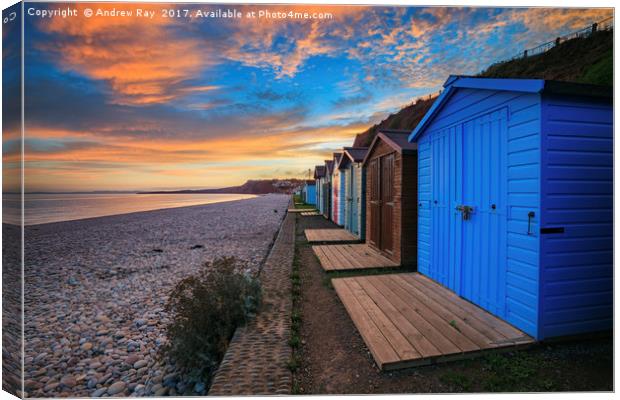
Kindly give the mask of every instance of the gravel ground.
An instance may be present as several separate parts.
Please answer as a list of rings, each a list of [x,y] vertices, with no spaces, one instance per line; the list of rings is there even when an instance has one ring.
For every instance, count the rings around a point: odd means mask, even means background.
[[[248,200],[153,211],[26,227],[25,370],[25,386],[28,397],[87,396],[139,396],[150,395],[205,394],[206,387],[200,384],[189,386],[179,378],[173,365],[160,365],[154,360],[158,347],[166,342],[164,328],[168,320],[163,310],[169,290],[181,279],[199,270],[204,262],[220,256],[234,256],[247,263],[247,270],[256,273],[265,257],[285,214],[289,197],[284,195],[267,195]]]

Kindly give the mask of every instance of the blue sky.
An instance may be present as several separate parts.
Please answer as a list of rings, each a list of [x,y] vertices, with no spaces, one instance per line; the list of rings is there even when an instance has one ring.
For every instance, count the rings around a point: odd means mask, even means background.
[[[419,97],[438,91],[449,74],[476,74],[492,63],[611,15],[611,9],[573,9],[421,8],[411,7],[171,5],[177,9],[204,10],[235,8],[245,13],[262,9],[330,13],[331,19],[291,20],[240,19],[236,20],[161,18],[159,10],[151,21],[138,18],[83,17],[83,9],[161,9],[161,5],[119,4],[63,4],[27,3],[25,8],[52,9],[66,6],[79,9],[79,17],[43,19],[29,16],[25,17],[26,139],[26,190],[95,190],[217,187],[240,184],[247,179],[301,177],[340,147],[351,144],[355,135]],[[5,150],[11,148],[13,126],[5,126]]]

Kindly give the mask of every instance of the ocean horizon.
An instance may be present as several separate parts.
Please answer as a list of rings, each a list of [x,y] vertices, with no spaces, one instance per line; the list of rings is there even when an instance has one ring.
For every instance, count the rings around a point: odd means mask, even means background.
[[[257,195],[243,194],[140,194],[133,192],[126,192],[100,193],[93,192],[89,193],[26,193],[24,197],[24,225],[35,225],[47,223],[68,221],[99,217],[125,214],[137,212],[209,204],[253,198]],[[20,225],[20,194],[3,193],[3,223]]]

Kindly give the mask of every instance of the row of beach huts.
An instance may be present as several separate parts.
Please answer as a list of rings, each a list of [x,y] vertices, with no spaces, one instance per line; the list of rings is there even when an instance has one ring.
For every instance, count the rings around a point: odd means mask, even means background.
[[[398,265],[413,270],[520,330],[535,340],[611,330],[613,318],[613,100],[611,88],[536,79],[500,79],[451,76],[425,116],[412,131],[379,130],[369,147],[345,147],[314,168],[314,180],[307,183],[302,191],[306,202],[315,205],[319,213]]]

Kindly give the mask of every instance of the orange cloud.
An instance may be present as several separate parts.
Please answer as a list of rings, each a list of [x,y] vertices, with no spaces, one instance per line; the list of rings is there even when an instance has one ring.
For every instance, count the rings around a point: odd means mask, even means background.
[[[146,19],[138,17],[114,18],[95,16],[89,18],[81,17],[75,18],[56,18],[43,20],[38,26],[45,32],[60,34],[60,39],[38,43],[38,47],[50,52],[55,60],[62,68],[85,74],[91,78],[108,82],[114,91],[113,103],[131,105],[167,102],[192,91],[214,90],[214,86],[182,87],[183,82],[194,77],[216,61],[206,54],[205,40],[194,37],[178,37],[172,29],[181,25],[173,18],[160,18]],[[75,4],[79,14],[86,8],[108,10],[119,8],[119,4]],[[150,8],[159,14],[159,9],[151,6]]]

